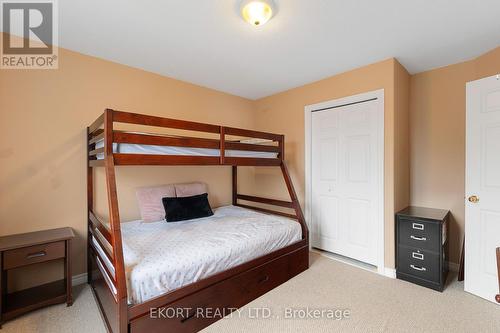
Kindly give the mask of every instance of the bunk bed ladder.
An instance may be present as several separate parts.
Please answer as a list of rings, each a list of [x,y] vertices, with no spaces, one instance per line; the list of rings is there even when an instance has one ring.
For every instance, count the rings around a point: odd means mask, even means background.
[[[295,211],[298,220],[301,224],[302,229],[303,237],[306,238],[307,228],[305,224],[305,219],[299,202],[292,182],[288,169],[284,160],[283,160],[280,167],[281,167],[282,172],[288,191],[292,201],[293,207]]]
[[[127,307],[127,297],[126,280],[121,237],[119,211],[117,196],[115,169],[113,151],[113,110],[106,109],[104,115],[104,135],[105,139],[104,156],[104,160],[106,179],[106,185],[109,209],[110,227],[112,236],[114,260],[113,264],[115,268],[115,277],[117,282],[117,294],[118,310],[119,314],[118,319],[119,332],[128,332]]]
[[[274,214],[290,218],[295,219],[300,223],[302,232],[302,239],[305,239],[308,243],[308,230],[305,219],[292,182],[288,169],[284,160],[281,161],[280,168],[283,176],[291,201],[286,201],[261,197],[238,194],[237,187],[237,166],[232,166],[232,205],[259,211],[266,213]],[[295,214],[291,214],[280,211],[239,203],[238,200],[248,201],[292,209],[294,210]]]
[[[115,315],[105,317],[109,331],[128,332],[128,309],[126,283],[120,226],[119,207],[118,207],[114,159],[113,152],[113,110],[107,109],[87,130],[88,143],[87,148],[87,190],[88,228],[87,232],[88,250],[87,258],[88,272],[87,282],[94,288],[93,265],[92,257],[97,267],[101,272],[104,281],[108,286],[111,294],[105,304],[101,304],[102,299],[96,298],[103,312],[105,307],[114,309]],[[109,213],[109,222],[108,226],[95,215],[93,209],[94,204],[93,171],[93,166],[104,166]],[[96,141],[104,139],[104,148],[95,149]],[[106,248],[104,240],[111,246],[112,255]],[[104,154],[103,160],[97,159],[97,154]],[[105,129],[100,128],[103,124]]]

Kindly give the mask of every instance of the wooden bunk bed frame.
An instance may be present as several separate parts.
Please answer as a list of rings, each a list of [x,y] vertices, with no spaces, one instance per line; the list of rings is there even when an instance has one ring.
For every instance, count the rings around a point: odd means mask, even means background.
[[[213,310],[213,313],[226,314],[242,306],[295,276],[309,267],[309,236],[303,214],[284,160],[284,135],[152,116],[106,109],[104,113],[87,128],[88,255],[88,279],[109,332],[195,332],[222,318],[215,315],[199,315],[208,313],[199,309]],[[238,206],[296,219],[301,225],[302,237],[300,241],[245,263],[139,304],[129,305],[127,301],[127,292],[115,174],[115,167],[123,165],[211,165],[232,166],[232,204]],[[237,166],[273,166],[280,167],[291,201],[287,201],[237,194]],[[113,143],[123,143],[220,149],[220,156],[191,156],[113,153]],[[124,123],[216,134],[219,139],[213,139],[140,134],[114,130],[114,123]],[[94,167],[104,167],[109,211],[109,223],[104,222],[93,212],[93,171]],[[226,157],[225,150],[238,150],[278,153],[276,158]],[[227,139],[227,135],[271,140],[278,144],[273,146],[244,143]],[[158,319],[151,316],[150,309],[179,309],[179,315],[169,318]],[[240,203],[239,200],[293,209],[293,214],[286,213]],[[104,148],[96,148],[96,142],[104,140]],[[112,268],[105,264],[106,258],[112,264]],[[104,159],[97,159],[98,154],[103,154]]]

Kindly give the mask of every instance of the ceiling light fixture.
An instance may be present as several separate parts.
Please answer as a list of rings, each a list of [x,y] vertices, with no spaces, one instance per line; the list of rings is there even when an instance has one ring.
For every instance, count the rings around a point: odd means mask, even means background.
[[[255,26],[260,26],[264,24],[271,19],[274,13],[275,9],[274,4],[272,0],[246,0],[241,3],[241,14],[244,20],[251,24]]]

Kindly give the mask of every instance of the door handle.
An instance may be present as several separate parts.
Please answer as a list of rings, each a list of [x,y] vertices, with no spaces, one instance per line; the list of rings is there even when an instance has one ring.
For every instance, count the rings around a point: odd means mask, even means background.
[[[472,203],[478,203],[479,201],[479,197],[475,195],[471,195],[473,196],[469,196],[468,201]]]

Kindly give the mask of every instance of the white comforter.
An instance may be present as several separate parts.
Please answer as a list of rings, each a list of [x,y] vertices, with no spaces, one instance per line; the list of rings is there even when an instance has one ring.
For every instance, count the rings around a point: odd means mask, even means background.
[[[214,215],[211,217],[181,222],[166,222],[144,223],[140,221],[127,222],[121,225],[129,302],[133,304],[139,303],[228,269],[301,240],[301,225],[293,220],[273,215],[262,214],[251,210],[233,206],[225,206],[214,210]]]

